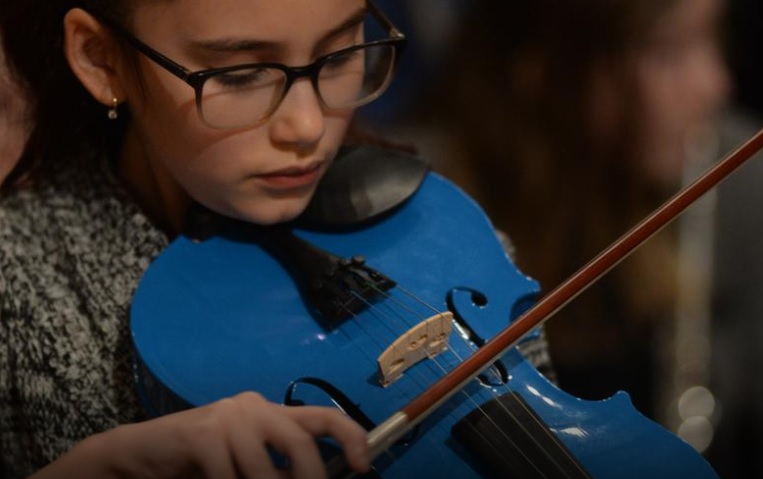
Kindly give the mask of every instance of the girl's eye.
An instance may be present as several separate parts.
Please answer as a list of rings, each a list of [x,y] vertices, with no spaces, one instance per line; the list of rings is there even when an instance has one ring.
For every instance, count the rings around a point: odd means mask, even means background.
[[[225,89],[256,88],[272,85],[273,83],[282,82],[284,78],[284,73],[277,69],[269,68],[255,67],[251,68],[226,72],[218,74],[211,78],[216,87]]]
[[[334,57],[324,65],[324,68],[335,69],[341,69],[349,65],[355,65],[362,62],[364,57],[364,49],[356,49]]]

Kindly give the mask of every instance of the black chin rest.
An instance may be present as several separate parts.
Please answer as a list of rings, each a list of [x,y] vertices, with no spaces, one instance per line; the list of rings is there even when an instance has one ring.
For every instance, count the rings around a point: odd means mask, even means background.
[[[313,228],[325,228],[353,226],[373,219],[392,210],[413,195],[418,189],[429,170],[429,166],[417,156],[403,151],[371,146],[347,146],[342,148],[334,162],[320,183],[311,202],[297,221],[298,225]]]

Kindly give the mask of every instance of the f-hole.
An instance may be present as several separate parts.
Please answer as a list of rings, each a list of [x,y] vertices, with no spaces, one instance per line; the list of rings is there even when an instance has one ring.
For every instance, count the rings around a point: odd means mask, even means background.
[[[483,346],[486,340],[476,333],[470,326],[467,320],[457,306],[453,296],[457,293],[466,293],[470,295],[472,303],[476,308],[481,308],[487,306],[489,302],[487,296],[481,292],[471,288],[460,287],[451,289],[446,296],[446,303],[449,309],[453,314],[454,319],[460,330],[465,335],[467,340],[473,344],[478,348]],[[500,361],[496,361],[491,368],[502,384],[506,384],[509,379],[508,372],[506,368]],[[491,384],[490,378],[486,374],[482,374],[477,377],[484,384]]]

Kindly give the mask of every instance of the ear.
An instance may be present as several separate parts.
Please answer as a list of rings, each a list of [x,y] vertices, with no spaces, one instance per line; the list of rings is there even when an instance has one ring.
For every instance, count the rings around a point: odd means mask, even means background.
[[[118,67],[122,58],[121,53],[110,31],[99,22],[91,15],[82,9],[74,8],[65,15],[64,22],[64,54],[74,74],[97,101],[109,107],[113,105],[113,99],[125,100],[125,90],[123,86]]]

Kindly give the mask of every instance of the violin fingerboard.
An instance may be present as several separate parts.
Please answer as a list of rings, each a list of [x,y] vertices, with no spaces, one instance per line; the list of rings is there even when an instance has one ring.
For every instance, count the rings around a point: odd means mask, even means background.
[[[484,403],[453,426],[452,431],[455,438],[487,465],[495,477],[506,477],[526,479],[560,478],[577,479],[592,479],[590,475],[520,395],[512,392]]]

